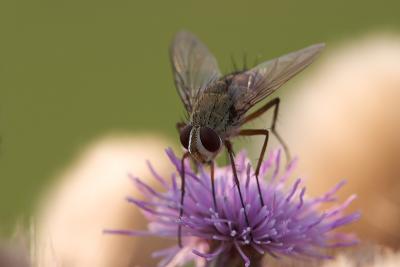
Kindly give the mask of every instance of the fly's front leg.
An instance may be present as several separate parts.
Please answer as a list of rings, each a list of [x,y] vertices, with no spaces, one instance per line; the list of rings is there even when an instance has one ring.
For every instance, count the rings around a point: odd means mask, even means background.
[[[185,160],[190,154],[191,153],[187,152],[182,156],[181,163],[181,174],[180,172],[181,180],[181,196],[180,203],[179,216],[179,220],[182,220],[183,213],[184,211],[183,207],[184,203],[185,189],[185,166],[184,164]],[[182,244],[182,228],[181,224],[179,224],[178,229],[178,243],[179,247],[183,247]]]
[[[271,131],[272,133],[277,139],[282,146],[288,163],[291,159],[290,152],[286,143],[280,135],[276,130],[276,124],[278,116],[279,111],[280,99],[278,98],[274,98],[263,106],[261,107],[257,110],[250,114],[246,116],[241,124],[242,125],[257,118],[267,111],[272,108],[274,108],[273,113],[273,117],[271,127]]]
[[[183,122],[177,122],[176,124],[176,128],[179,134],[181,131],[181,129],[185,127],[187,125]]]
[[[269,131],[265,129],[244,129],[246,130],[241,130],[238,135],[241,136],[247,136],[264,135],[265,137],[263,145],[260,154],[255,172],[255,174],[257,185],[258,191],[260,198],[261,206],[264,206],[263,194],[262,193],[259,181],[259,173],[262,161],[263,161],[269,137]]]
[[[234,154],[231,142],[227,141],[225,141],[225,148],[227,149],[230,159],[232,169],[234,180],[234,181],[238,190],[239,195],[241,204],[244,211],[245,220],[248,226],[250,226],[244,201],[240,186],[240,183],[238,177],[235,163],[234,158]],[[251,237],[251,232],[250,235]]]
[[[211,161],[210,165],[211,187],[212,191],[213,201],[215,212],[217,212],[217,206],[215,190],[214,177],[214,161]]]

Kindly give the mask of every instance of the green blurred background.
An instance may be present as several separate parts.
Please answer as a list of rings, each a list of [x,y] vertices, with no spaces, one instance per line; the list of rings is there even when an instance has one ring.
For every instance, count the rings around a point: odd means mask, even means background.
[[[77,154],[81,147],[98,136],[117,131],[132,133],[150,131],[162,133],[177,141],[174,123],[183,116],[183,108],[174,88],[168,56],[168,47],[173,34],[180,29],[190,30],[200,37],[217,57],[224,72],[231,71],[230,54],[240,59],[244,51],[252,58],[259,54],[265,59],[317,42],[324,41],[328,43],[328,49],[343,40],[374,31],[386,30],[397,31],[400,25],[399,1],[241,1],[91,1],[84,0],[54,1],[22,1],[0,0],[0,134],[2,142],[0,148],[0,233],[5,236],[11,232],[17,219],[29,217],[39,195],[59,170],[68,164]],[[284,93],[290,93],[290,87]]]

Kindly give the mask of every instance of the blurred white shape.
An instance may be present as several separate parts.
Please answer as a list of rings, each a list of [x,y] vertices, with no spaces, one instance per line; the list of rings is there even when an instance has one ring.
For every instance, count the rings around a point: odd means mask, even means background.
[[[352,206],[362,210],[362,219],[351,227],[364,238],[394,246],[400,246],[400,78],[400,36],[391,34],[377,34],[345,44],[338,48],[327,46],[324,56],[315,69],[314,75],[305,80],[299,88],[293,90],[294,94],[286,101],[281,120],[287,126],[281,130],[287,139],[292,152],[300,157],[298,174],[309,178],[308,187],[312,193],[321,193],[344,177],[350,183],[341,192],[343,196],[356,192],[360,197]]]
[[[400,266],[400,253],[396,253],[387,249],[379,248],[371,248],[367,249],[363,248],[359,248],[355,250],[351,250],[352,253],[345,253],[338,255],[334,261],[327,261],[322,267],[396,267]]]
[[[264,267],[339,267],[396,267],[400,266],[400,253],[384,247],[377,246],[372,244],[362,245],[356,247],[344,249],[332,260],[318,261],[297,260],[277,259],[266,259],[265,262]]]
[[[147,167],[146,160],[150,160],[155,168],[162,174],[171,172],[164,150],[171,143],[160,137],[147,135],[130,137],[112,136],[103,138],[89,146],[60,177],[43,200],[38,212],[37,218],[36,265],[42,267],[66,266],[70,267],[107,266],[154,266],[156,261],[151,259],[151,252],[157,248],[163,247],[163,243],[156,239],[148,238],[137,238],[124,236],[103,234],[103,229],[145,229],[146,223],[137,208],[125,201],[125,197],[129,195],[140,196],[128,177],[128,172],[152,184],[156,184]]]

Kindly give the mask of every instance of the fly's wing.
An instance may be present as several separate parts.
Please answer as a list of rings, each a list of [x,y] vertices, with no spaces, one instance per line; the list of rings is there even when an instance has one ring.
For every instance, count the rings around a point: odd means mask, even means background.
[[[260,64],[249,70],[236,75],[232,78],[232,82],[229,88],[229,92],[230,92],[235,104],[235,108],[239,116],[244,114],[254,105],[272,93],[297,74],[311,64],[324,47],[324,44],[316,44],[305,48],[265,62]]]
[[[170,48],[170,54],[173,70],[175,85],[187,111],[191,113],[194,100],[210,83],[217,80],[221,76],[216,59],[214,57],[208,50],[206,46],[199,41],[192,33],[182,31],[175,36]]]

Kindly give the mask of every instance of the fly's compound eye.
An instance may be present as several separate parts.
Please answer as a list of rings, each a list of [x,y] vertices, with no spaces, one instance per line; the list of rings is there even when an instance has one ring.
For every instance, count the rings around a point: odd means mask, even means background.
[[[185,149],[188,149],[189,143],[190,135],[192,128],[192,126],[190,125],[186,125],[185,128],[184,126],[180,132],[180,141],[182,145]]]
[[[221,145],[220,138],[216,132],[210,128],[206,127],[201,127],[200,130],[200,140],[205,149],[206,149],[210,152],[214,153],[218,151]]]

